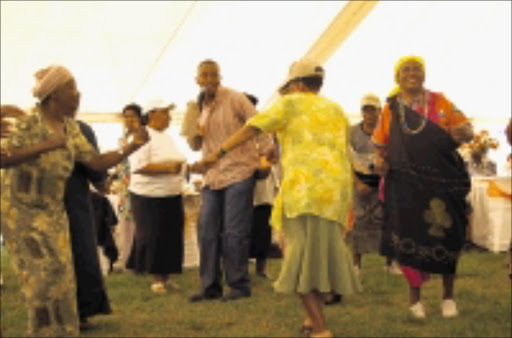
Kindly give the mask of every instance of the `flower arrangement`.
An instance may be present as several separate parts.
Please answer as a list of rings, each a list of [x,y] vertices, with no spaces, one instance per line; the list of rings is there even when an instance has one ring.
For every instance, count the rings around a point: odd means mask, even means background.
[[[473,140],[467,145],[469,152],[471,156],[471,159],[474,163],[479,164],[485,159],[486,155],[490,149],[497,149],[500,143],[494,138],[490,137],[488,130],[482,130],[474,136]]]

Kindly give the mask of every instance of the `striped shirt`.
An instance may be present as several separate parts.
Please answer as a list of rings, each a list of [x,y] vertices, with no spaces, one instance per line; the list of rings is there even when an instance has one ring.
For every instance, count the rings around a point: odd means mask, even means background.
[[[245,94],[221,86],[217,91],[215,101],[208,107],[204,106],[201,112],[201,118],[204,122],[204,131],[202,148],[203,156],[205,157],[219,149],[228,138],[245,125],[246,120],[257,114],[256,107],[246,98]],[[250,140],[231,150],[217,162],[214,165],[206,174],[204,178],[205,186],[215,190],[222,189],[230,185],[241,181],[248,178],[252,175],[259,165],[259,152],[256,146],[259,138]]]

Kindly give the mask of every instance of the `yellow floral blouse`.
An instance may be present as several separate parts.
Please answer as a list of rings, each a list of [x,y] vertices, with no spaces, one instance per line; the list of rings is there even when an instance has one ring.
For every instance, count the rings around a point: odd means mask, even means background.
[[[348,141],[349,123],[341,107],[337,104],[321,96],[310,93],[294,93],[280,98],[266,111],[260,113],[248,120],[247,124],[269,133],[276,133],[281,147],[282,181],[279,193],[275,200],[271,222],[276,231],[281,232],[282,217],[292,218],[302,215],[311,214],[330,220],[339,222],[344,228],[347,224],[348,211],[351,206],[353,189],[352,172],[348,152]]]

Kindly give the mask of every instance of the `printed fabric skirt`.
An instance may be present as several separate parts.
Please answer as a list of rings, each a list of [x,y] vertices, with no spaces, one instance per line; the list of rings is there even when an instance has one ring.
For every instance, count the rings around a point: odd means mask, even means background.
[[[281,293],[294,293],[305,294],[315,290],[324,293],[333,291],[339,294],[348,295],[362,291],[362,286],[354,270],[351,253],[344,240],[340,224],[317,216],[309,215],[302,215],[295,218],[283,218],[283,228],[286,244],[280,275],[274,284],[275,291]]]

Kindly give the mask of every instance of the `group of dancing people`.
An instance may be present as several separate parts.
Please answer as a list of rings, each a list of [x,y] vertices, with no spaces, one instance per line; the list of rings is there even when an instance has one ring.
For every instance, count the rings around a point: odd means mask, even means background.
[[[468,208],[466,196],[470,188],[470,177],[456,148],[473,137],[472,127],[465,115],[442,94],[424,88],[425,64],[421,57],[407,55],[395,64],[395,87],[383,106],[376,95],[366,95],[361,102],[362,122],[352,127],[339,104],[320,95],[324,77],[324,67],[310,60],[301,60],[292,64],[286,81],[279,89],[280,97],[267,109],[258,113],[249,95],[221,86],[220,66],[213,60],[205,60],[198,65],[196,80],[201,90],[194,112],[188,111],[182,131],[192,149],[202,151],[202,159],[190,165],[165,131],[169,125],[173,106],[160,101],[143,116],[141,107],[133,103],[122,109],[126,133],[118,151],[99,154],[83,125],[74,120],[80,98],[74,76],[63,66],[51,66],[35,74],[37,81],[33,93],[40,101],[31,114],[25,114],[13,106],[2,106],[2,116],[19,114],[16,130],[7,131],[2,150],[2,231],[10,258],[20,276],[20,289],[25,297],[28,313],[28,334],[34,336],[76,336],[89,314],[109,312],[108,300],[95,305],[95,311],[87,313],[76,294],[84,294],[83,304],[88,303],[87,292],[80,292],[79,264],[86,264],[74,258],[73,218],[66,209],[74,209],[79,202],[66,200],[70,174],[77,170],[100,172],[117,165],[120,178],[118,193],[124,204],[120,220],[130,227],[121,243],[128,243],[120,258],[126,268],[155,276],[150,290],[162,294],[171,282],[168,275],[181,272],[183,261],[183,181],[189,172],[203,175],[199,218],[200,286],[198,293],[189,297],[191,302],[222,300],[231,301],[252,296],[248,267],[254,218],[270,219],[283,253],[281,270],[273,285],[277,292],[299,295],[306,313],[301,326],[312,337],[333,337],[322,310],[326,295],[349,295],[363,291],[359,276],[364,252],[379,250],[386,258],[388,268],[396,261],[410,286],[410,314],[418,319],[426,316],[420,295],[421,287],[433,272],[443,276],[442,315],[447,318],[457,316],[454,289],[456,267],[465,238]],[[273,172],[272,167],[280,167],[278,194],[259,203],[266,208],[255,208],[255,187]],[[345,238],[351,228],[354,252],[350,252]],[[265,274],[264,254],[257,265],[258,272]],[[101,278],[94,291],[102,293]],[[270,235],[266,229],[263,235],[267,243]],[[2,134],[8,124],[2,120]]]

